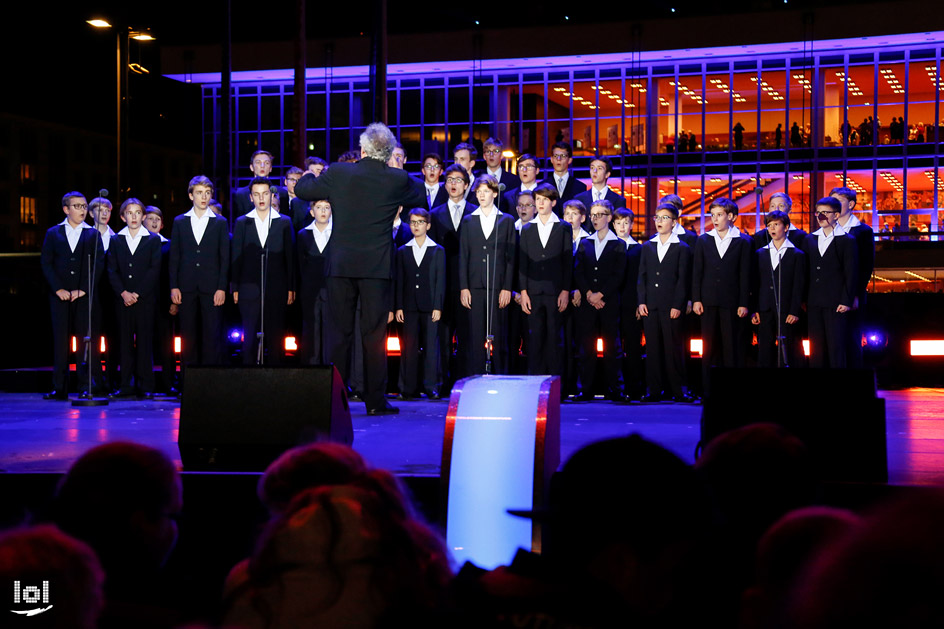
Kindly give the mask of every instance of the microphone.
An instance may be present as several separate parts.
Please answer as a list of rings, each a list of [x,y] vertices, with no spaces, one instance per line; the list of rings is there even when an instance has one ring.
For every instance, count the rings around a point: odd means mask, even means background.
[[[107,198],[109,194],[108,190],[104,188],[103,188],[99,190],[98,196],[103,198]]]
[[[500,182],[499,181],[498,187],[499,189],[499,193],[501,193],[505,191],[507,186],[504,184]]]

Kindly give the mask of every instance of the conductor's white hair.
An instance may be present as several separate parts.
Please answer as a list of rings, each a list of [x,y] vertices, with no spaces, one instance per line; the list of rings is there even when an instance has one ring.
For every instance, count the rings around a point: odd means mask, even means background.
[[[395,137],[388,127],[382,123],[371,123],[360,136],[359,144],[367,157],[379,160],[385,163],[390,159],[397,142]]]

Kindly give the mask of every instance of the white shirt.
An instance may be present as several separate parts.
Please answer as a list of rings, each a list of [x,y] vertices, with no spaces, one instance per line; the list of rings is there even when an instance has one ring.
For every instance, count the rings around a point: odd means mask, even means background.
[[[631,246],[640,244],[630,235],[628,233],[627,236],[623,238],[622,239],[626,245],[627,249]]]
[[[560,222],[560,219],[552,211],[548,217],[547,222],[543,223],[540,216],[537,216],[531,221],[536,224],[542,247],[546,247],[554,224]]]
[[[271,222],[277,220],[280,216],[279,212],[270,208],[267,217],[264,219],[260,218],[256,210],[255,209],[246,214],[247,217],[254,219],[254,223],[261,246],[265,246]]]
[[[680,222],[676,222],[675,227],[674,225],[672,233],[676,235],[682,235],[687,234],[685,230],[682,226]]]
[[[813,235],[817,236],[817,243],[820,256],[823,257],[828,249],[833,240],[836,235],[845,235],[845,232],[841,226],[837,223],[830,234],[826,235],[823,228],[821,228],[813,233]]]
[[[575,254],[579,246],[580,241],[585,238],[589,236],[586,231],[581,228],[583,227],[578,227],[576,230],[577,235],[573,242],[573,250]]]
[[[602,240],[599,238],[598,233],[593,235],[593,239],[596,259],[599,260],[608,242],[611,241],[620,240],[613,231],[608,229],[607,234]]]
[[[435,200],[437,195],[440,188],[439,183],[432,186],[424,182],[427,192],[428,201],[430,205],[430,207]]]
[[[193,208],[184,215],[190,217],[190,223],[196,243],[199,245],[201,241],[211,217],[215,216],[214,212],[210,209],[208,207],[202,218],[197,216],[196,209]]]
[[[313,232],[314,239],[320,253],[322,253],[327,245],[330,238],[333,226],[333,219],[331,219],[323,231],[319,229],[314,221],[304,228]]]
[[[145,235],[150,233],[144,227],[139,228],[136,236],[131,235],[129,227],[126,226],[119,231],[117,235],[125,236],[127,244],[133,256],[141,240]]]
[[[480,207],[471,213],[474,216],[479,216],[481,227],[486,240],[489,238],[494,228],[497,217],[502,215],[502,213],[496,206],[492,206],[492,212],[487,217]]]
[[[853,228],[862,224],[854,214],[849,216],[849,218],[844,226],[839,225],[846,233],[850,232],[852,228]]]
[[[526,184],[522,183],[520,187],[520,191],[533,191],[537,186],[537,182],[533,182],[530,184]]]
[[[764,248],[768,249],[769,251],[772,270],[776,270],[780,263],[788,248],[795,248],[795,245],[787,239],[784,239],[784,242],[779,249],[776,248],[773,241],[767,244]]]
[[[168,239],[158,232],[150,232],[150,230],[148,230],[150,234],[151,233],[158,236],[160,239],[162,243],[168,242]]]
[[[718,234],[718,230],[714,229],[710,232],[714,238],[715,242],[720,258],[724,258],[723,257],[734,238],[739,237],[740,233],[736,227],[730,226],[723,238]]]
[[[427,236],[424,241],[423,245],[419,245],[415,237],[405,245],[413,248],[413,256],[417,266],[420,266],[424,257],[426,249],[437,246],[436,244],[432,239]]]
[[[72,227],[67,218],[59,225],[64,225],[68,243],[72,252],[74,253],[83,229],[92,229],[92,226],[84,222],[80,223],[79,227]]]
[[[563,194],[563,191],[567,184],[569,177],[569,171],[561,176],[555,173],[554,176],[555,184],[560,194]]]
[[[659,233],[649,240],[657,245],[657,251],[660,263],[662,262],[671,244],[680,242],[677,234],[673,232],[665,243],[662,243]]]
[[[605,185],[602,189],[598,189],[592,185],[591,189],[592,195],[592,201],[596,201],[603,200],[605,197],[608,189]]]
[[[392,228],[392,238],[396,238],[397,233],[402,223],[402,219],[398,216],[394,220]]]
[[[490,175],[495,176],[496,180],[500,182],[503,171],[504,170],[500,167],[494,170],[494,171],[487,167],[486,168],[486,172]]]
[[[107,253],[110,244],[110,240],[116,233],[109,227],[107,227],[106,232],[102,233],[100,231],[101,239],[102,237],[103,250]]]
[[[448,201],[448,206],[452,222],[455,230],[458,231],[459,225],[463,217],[466,203],[465,198],[457,203],[453,202],[452,200]]]

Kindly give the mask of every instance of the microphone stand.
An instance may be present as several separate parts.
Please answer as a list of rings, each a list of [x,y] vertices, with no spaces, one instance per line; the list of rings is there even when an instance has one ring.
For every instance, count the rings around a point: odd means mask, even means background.
[[[257,335],[257,366],[264,366],[265,340],[265,306],[267,283],[268,255],[269,257],[268,242],[271,234],[272,214],[271,199],[270,205],[268,209],[267,220],[266,242],[264,243],[260,258],[261,271],[260,276],[260,326]],[[276,192],[269,194],[277,194],[277,189]]]
[[[92,357],[91,345],[92,341],[92,316],[93,310],[92,306],[94,295],[94,279],[97,269],[97,256],[98,244],[101,238],[97,226],[92,226],[96,232],[93,251],[88,256],[88,289],[87,293],[88,303],[88,315],[86,336],[84,337],[85,351],[85,360],[87,375],[87,387],[85,395],[81,394],[71,401],[71,405],[75,407],[85,407],[104,406],[110,404],[106,398],[94,398],[93,391],[92,367],[91,363]],[[107,190],[102,189],[98,192],[100,197],[107,197]]]

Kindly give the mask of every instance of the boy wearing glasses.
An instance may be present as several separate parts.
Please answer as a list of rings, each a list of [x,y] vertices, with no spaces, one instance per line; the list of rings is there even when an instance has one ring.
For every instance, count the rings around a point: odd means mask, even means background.
[[[461,165],[453,164],[446,169],[444,188],[448,196],[448,201],[436,207],[430,212],[430,235],[434,241],[444,248],[446,259],[446,285],[440,333],[441,378],[443,383],[451,386],[455,371],[450,363],[453,355],[453,338],[457,331],[459,300],[459,271],[460,237],[463,226],[463,218],[471,214],[478,207],[464,198],[470,182],[469,174]]]
[[[511,173],[506,171],[502,168],[503,150],[503,142],[497,138],[489,137],[485,142],[483,150],[483,154],[486,164],[485,174],[490,174],[498,180],[500,185],[500,189],[506,191],[518,188],[521,184],[519,177]],[[506,212],[510,211],[511,205],[506,202],[504,196],[500,196],[498,205],[500,210]]]
[[[804,249],[809,257],[809,283],[808,304],[810,351],[810,366],[841,368],[847,367],[848,325],[848,315],[855,301],[858,263],[855,239],[847,234],[839,224],[838,219],[842,209],[841,201],[831,196],[817,200],[815,215],[820,228],[807,236]]]
[[[455,164],[462,166],[467,172],[470,179],[478,175],[473,169],[475,165],[477,156],[477,150],[471,143],[462,142],[455,147],[453,155]],[[465,193],[465,198],[468,198],[469,190],[468,188]]]
[[[707,391],[710,366],[718,364],[728,367],[740,367],[744,365],[746,351],[744,330],[749,309],[751,255],[753,248],[753,240],[739,231],[734,222],[738,214],[737,205],[729,198],[721,197],[711,202],[709,211],[713,229],[699,237],[694,248],[692,290],[693,312],[700,317],[703,343],[702,386]]]
[[[288,169],[284,182],[288,194],[289,204],[284,214],[288,214],[291,219],[293,224],[293,228],[298,229],[306,227],[312,220],[311,214],[309,209],[310,203],[297,198],[294,192],[295,186],[305,171],[300,168],[294,166]]]
[[[441,377],[440,373],[439,336],[446,286],[446,258],[444,249],[427,236],[430,225],[430,213],[421,207],[410,210],[408,220],[413,239],[397,249],[396,262],[395,317],[403,326],[403,343],[400,366],[400,399],[408,400],[417,397],[419,377],[419,350],[423,347],[422,379],[423,389],[428,399],[434,400],[440,398]]]
[[[607,183],[612,171],[612,164],[609,158],[604,156],[594,156],[590,164],[591,188],[574,196],[588,207],[596,201],[605,199],[611,203],[615,210],[626,207],[625,198],[614,192],[608,187]]]
[[[856,203],[856,192],[848,187],[837,187],[830,190],[830,196],[837,199],[842,207],[838,219],[838,225],[856,241],[858,269],[855,295],[848,319],[848,333],[847,358],[850,367],[863,367],[861,336],[862,312],[866,302],[868,286],[874,270],[875,245],[873,228],[860,222],[853,213]]]
[[[619,299],[620,289],[625,274],[626,258],[625,244],[609,227],[612,218],[613,208],[609,201],[601,200],[591,204],[590,217],[596,233],[581,241],[576,254],[575,269],[575,278],[582,302],[576,313],[577,323],[578,361],[581,383],[581,391],[574,401],[592,401],[594,397],[593,385],[596,368],[596,338],[603,337],[604,365],[608,388],[607,399],[616,402],[629,401],[619,388],[619,358],[621,354],[618,338],[620,305]]]
[[[646,340],[646,373],[648,393],[642,400],[645,404],[669,399],[676,402],[689,403],[695,400],[683,391],[685,353],[682,315],[686,307],[692,259],[691,249],[674,232],[679,213],[675,205],[666,203],[658,205],[654,218],[657,234],[643,245],[637,285],[639,304],[637,311],[642,318]]]
[[[579,194],[587,190],[587,186],[578,180],[569,170],[572,160],[572,149],[569,143],[562,141],[553,144],[551,157],[549,159],[553,172],[546,177],[545,181],[555,186],[558,191],[561,203],[565,203]]]
[[[503,193],[502,198],[503,203],[506,207],[513,208],[517,201],[520,192],[527,191],[534,191],[538,184],[537,180],[540,170],[538,166],[537,158],[530,154],[525,153],[518,157],[517,162],[517,168],[519,180],[517,185]],[[555,210],[560,218],[559,209]]]
[[[427,201],[427,209],[430,211],[448,201],[448,194],[444,186],[439,181],[444,169],[444,164],[442,158],[436,153],[429,153],[424,156],[422,169],[422,173]]]
[[[626,270],[620,294],[620,335],[621,345],[624,353],[622,365],[624,392],[630,400],[637,400],[641,397],[644,386],[642,382],[641,323],[637,312],[638,296],[637,284],[642,247],[630,234],[634,215],[630,210],[623,208],[615,210],[612,226],[617,235],[626,244]]]
[[[53,333],[54,362],[53,371],[53,390],[43,396],[48,400],[68,400],[69,336],[74,335],[78,342],[80,356],[85,356],[84,338],[88,332],[89,312],[88,303],[90,259],[95,269],[92,281],[95,285],[105,269],[105,254],[98,231],[85,222],[88,210],[86,198],[79,192],[68,192],[62,199],[62,208],[65,215],[64,220],[46,232],[40,259],[42,270],[50,290],[49,295]],[[81,388],[86,387],[88,364],[99,365],[98,342],[91,342],[91,361],[81,363],[79,376]]]

